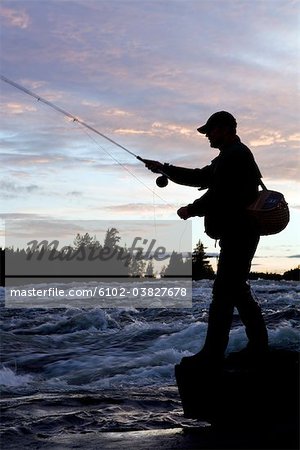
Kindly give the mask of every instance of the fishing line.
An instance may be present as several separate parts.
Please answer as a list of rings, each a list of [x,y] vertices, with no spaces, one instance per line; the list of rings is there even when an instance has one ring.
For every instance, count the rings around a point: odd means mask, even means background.
[[[49,101],[37,94],[33,92],[21,85],[15,82],[0,74],[1,80],[28,95],[34,98],[38,101],[53,109],[58,112],[72,120],[73,122],[78,124],[87,130],[85,130],[84,130],[91,140],[100,148],[111,158],[124,169],[141,184],[148,190],[154,195],[162,201],[169,207],[173,208],[176,206],[170,204],[152,189],[148,186],[140,179],[137,176],[115,157],[98,143],[95,138],[90,135],[87,131],[88,130],[98,135],[113,144],[125,151],[129,154],[142,162],[144,162],[143,158],[142,158],[127,148],[106,135],[69,112],[61,108],[52,102]],[[181,235],[180,240],[179,247],[181,247],[181,242],[186,229],[186,225],[183,232]],[[156,226],[156,215],[155,217],[155,228]]]
[[[72,114],[69,112],[61,108],[52,102],[49,101],[37,94],[33,92],[21,85],[15,82],[0,74],[0,77],[2,81],[7,83],[19,90],[30,96],[34,98],[38,101],[44,104],[67,117],[72,120],[72,121],[93,132],[115,145],[142,162],[144,162],[142,158],[124,146],[120,144],[106,135]],[[122,167],[129,173],[141,184],[148,190],[153,193],[154,191],[148,186],[115,157],[101,146],[90,134],[87,135],[108,155],[117,163]],[[166,200],[162,198],[159,194],[155,193],[156,196],[165,203],[168,207],[174,208],[174,205],[170,205]]]
[[[141,158],[130,150],[120,144],[88,124],[67,111],[59,107],[55,104],[47,100],[35,93],[15,82],[0,74],[1,80],[9,84],[19,90],[34,98],[52,108],[58,112],[73,120],[73,121],[78,123],[109,141],[122,149],[136,158],[142,160]]]
[[[157,234],[156,217],[156,206],[155,199],[156,191],[155,193],[155,188],[154,186],[153,193],[153,198],[152,196],[153,204],[153,216],[154,226],[155,238],[157,238]]]
[[[114,156],[109,152],[87,131],[83,129],[82,131],[104,152],[109,156],[118,164],[131,175],[141,184],[148,190],[153,194],[155,195],[161,200],[168,206],[174,209],[174,205],[171,205],[158,194],[153,191],[155,190],[152,189],[147,185],[130,170],[126,165],[121,162]]]
[[[90,134],[87,130],[83,129],[82,131],[84,131],[91,140],[107,154],[123,168],[129,173],[140,183],[145,187],[152,192],[153,196],[153,218],[155,234],[155,239],[157,236],[157,227],[156,212],[155,197],[156,195],[158,198],[162,198],[155,192],[155,186],[154,189],[149,188],[142,180],[141,180],[133,173],[122,163],[119,161],[112,155],[103,147],[98,142],[94,137],[90,135]],[[164,201],[165,202],[167,206],[173,207]]]

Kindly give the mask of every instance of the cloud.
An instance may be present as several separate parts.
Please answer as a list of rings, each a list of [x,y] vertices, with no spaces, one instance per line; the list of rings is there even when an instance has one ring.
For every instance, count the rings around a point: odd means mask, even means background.
[[[165,204],[161,205],[156,205],[145,203],[130,203],[126,204],[113,205],[104,207],[102,208],[107,211],[124,215],[131,215],[138,214],[142,216],[149,216],[153,217],[153,214],[165,214],[169,212],[169,208],[173,208],[173,207]]]
[[[187,137],[195,137],[195,129],[191,127],[185,127],[181,125],[178,124],[155,122],[152,125],[152,129],[160,135],[170,136],[173,135],[177,135]]]
[[[70,192],[69,192],[65,195],[73,197],[78,197],[82,196],[83,193],[79,191],[72,191]]]
[[[4,163],[7,167],[11,166],[14,170],[18,167],[30,169],[31,170],[35,167],[42,168],[42,169],[46,168],[48,171],[53,173],[53,171],[59,172],[62,168],[71,170],[72,168],[84,165],[90,166],[95,164],[96,161],[88,158],[78,157],[70,155],[57,154],[53,149],[52,153],[49,151],[44,154],[28,154],[17,153],[15,154],[3,153],[1,159],[3,165]]]
[[[9,181],[1,181],[0,184],[0,189],[2,192],[3,197],[10,198],[18,197],[19,195],[23,196],[26,194],[31,194],[35,193],[40,190],[39,186],[35,184],[25,185],[19,185],[13,182]]]
[[[151,131],[142,130],[130,129],[118,129],[114,131],[117,132],[115,133],[128,135],[135,134],[151,134]]]
[[[288,141],[292,142],[296,142],[299,143],[300,141],[300,133],[295,133],[289,136],[288,137]]]
[[[2,6],[2,8],[0,5],[0,15],[4,20],[6,24],[12,27],[20,28],[21,29],[27,29],[30,23],[30,18],[28,14],[26,13],[25,9],[15,9]]]
[[[141,129],[123,128],[115,129],[114,132],[121,135],[148,135],[160,139],[171,138],[175,136],[185,138],[195,138],[196,133],[194,127],[189,127],[183,126],[179,123],[170,123],[166,121],[157,121],[150,123],[147,121],[143,121],[136,117],[134,117],[130,120],[134,122],[138,121],[149,129]],[[133,114],[130,115],[133,116]]]
[[[36,219],[45,219],[48,217],[47,216],[39,214],[33,213],[17,213],[13,212],[15,213],[0,213],[0,219],[5,220],[5,219],[10,220],[22,219],[27,220],[27,219],[31,220]]]
[[[34,106],[28,105],[24,105],[20,103],[8,103],[3,107],[5,107],[6,113],[14,115],[17,114],[22,114],[28,112],[36,111],[37,110]]]
[[[249,142],[252,147],[267,146],[272,145],[276,143],[282,143],[286,142],[286,141],[279,132],[269,132],[268,134],[260,136],[258,139]]]
[[[298,133],[294,133],[291,135],[287,135],[285,136],[281,133],[277,131],[270,130],[264,134],[253,140],[250,140],[250,145],[253,147],[268,146],[276,144],[283,144],[283,143],[287,144],[294,143],[294,144],[299,146],[300,140],[300,134]]]
[[[49,216],[41,217],[35,214],[31,215],[26,214],[14,217],[6,217],[6,228],[7,234],[6,245],[9,246],[15,245],[15,241],[25,239],[26,241],[35,239],[40,240],[45,239],[50,241],[55,238],[59,240],[75,238],[76,234],[86,232],[87,228],[87,223],[80,221],[64,220],[54,219]]]
[[[14,168],[19,167],[29,167],[49,165],[61,163],[62,161],[66,159],[65,157],[52,155],[45,156],[41,155],[19,154],[2,154],[2,160],[5,164],[14,166]]]

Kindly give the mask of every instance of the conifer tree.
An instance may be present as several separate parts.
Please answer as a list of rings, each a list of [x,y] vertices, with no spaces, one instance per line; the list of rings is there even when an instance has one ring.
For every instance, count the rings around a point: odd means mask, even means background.
[[[96,238],[96,236],[92,237],[86,232],[84,235],[79,233],[78,232],[73,242],[74,246],[74,249],[77,250],[81,247],[89,248],[97,246],[95,247],[97,247],[100,245]]]
[[[170,257],[169,265],[167,267],[164,273],[164,277],[171,276],[179,276],[184,274],[184,268],[185,270],[183,258],[181,253],[176,253],[178,252],[173,251]]]
[[[152,261],[150,260],[148,263],[147,268],[146,266],[145,276],[148,277],[154,277],[154,266]]]
[[[104,241],[104,247],[107,247],[112,250],[116,248],[119,241],[120,241],[121,237],[119,236],[119,232],[117,229],[113,227],[114,228],[109,228],[106,233],[106,235]]]
[[[205,259],[205,250],[204,246],[200,240],[199,240],[194,249],[192,256],[192,268],[193,278],[194,280],[207,279],[212,279],[214,276],[214,272],[211,265],[207,259]]]

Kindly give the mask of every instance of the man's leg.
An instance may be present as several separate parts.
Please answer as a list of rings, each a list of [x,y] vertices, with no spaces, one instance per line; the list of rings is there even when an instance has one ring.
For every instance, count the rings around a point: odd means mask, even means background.
[[[223,358],[226,349],[228,344],[229,336],[232,320],[234,307],[229,298],[222,298],[215,294],[209,309],[209,316],[205,342],[201,353],[210,357],[219,359]]]
[[[266,351],[268,347],[268,335],[265,323],[261,312],[261,308],[251,295],[250,287],[248,285],[248,293],[246,289],[240,296],[236,304],[241,320],[245,326],[246,334],[248,338],[248,342],[247,349],[252,352],[259,353]]]
[[[234,306],[232,295],[232,290],[235,282],[233,272],[233,260],[232,255],[233,249],[231,240],[221,240],[220,245],[221,249],[220,252],[216,277],[213,287],[213,298],[209,310],[208,327],[204,346],[201,353],[209,355],[218,358],[223,358],[228,343],[233,314]]]
[[[265,351],[268,346],[268,336],[267,331],[261,311],[260,307],[253,297],[248,282],[249,274],[251,267],[251,263],[255,253],[259,240],[259,235],[251,230],[249,231],[242,241],[242,248],[236,259],[236,274],[237,274],[235,286],[232,292],[234,305],[237,307],[241,320],[245,326],[246,332],[249,342],[247,348],[256,352]]]
[[[227,249],[231,246],[225,247],[220,243],[221,249],[218,264],[218,268],[216,278],[213,287],[213,299],[209,309],[208,325],[205,342],[203,348],[199,352],[192,356],[183,358],[182,361],[186,363],[192,363],[201,360],[212,362],[217,364],[221,362],[223,358],[228,342],[232,320],[234,307],[230,290],[230,284],[225,275],[225,267],[230,264],[230,256],[231,252],[227,253]]]
[[[267,349],[268,345],[268,336],[267,331],[261,311],[259,306],[252,296],[248,282],[251,263],[259,241],[259,235],[254,230],[250,228],[240,238],[240,244],[236,251],[237,243],[237,234],[227,236],[220,240],[220,245],[221,249],[219,258],[217,274],[213,289],[213,298],[209,313],[208,327],[206,339],[203,350],[217,355],[224,354],[228,343],[234,307],[236,306],[239,312],[241,320],[245,326],[247,336],[249,340],[248,349],[255,351],[263,351]]]

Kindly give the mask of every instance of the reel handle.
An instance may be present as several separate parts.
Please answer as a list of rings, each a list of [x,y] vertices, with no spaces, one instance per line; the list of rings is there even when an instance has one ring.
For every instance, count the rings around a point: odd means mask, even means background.
[[[167,186],[168,184],[168,179],[166,175],[163,175],[159,176],[156,180],[156,185],[161,188],[163,188]]]
[[[164,174],[162,173],[156,180],[156,185],[161,188],[166,187],[168,184],[168,177]],[[146,164],[148,160],[150,162],[152,160],[149,160],[143,158],[139,156],[136,156],[136,158],[145,164]]]

